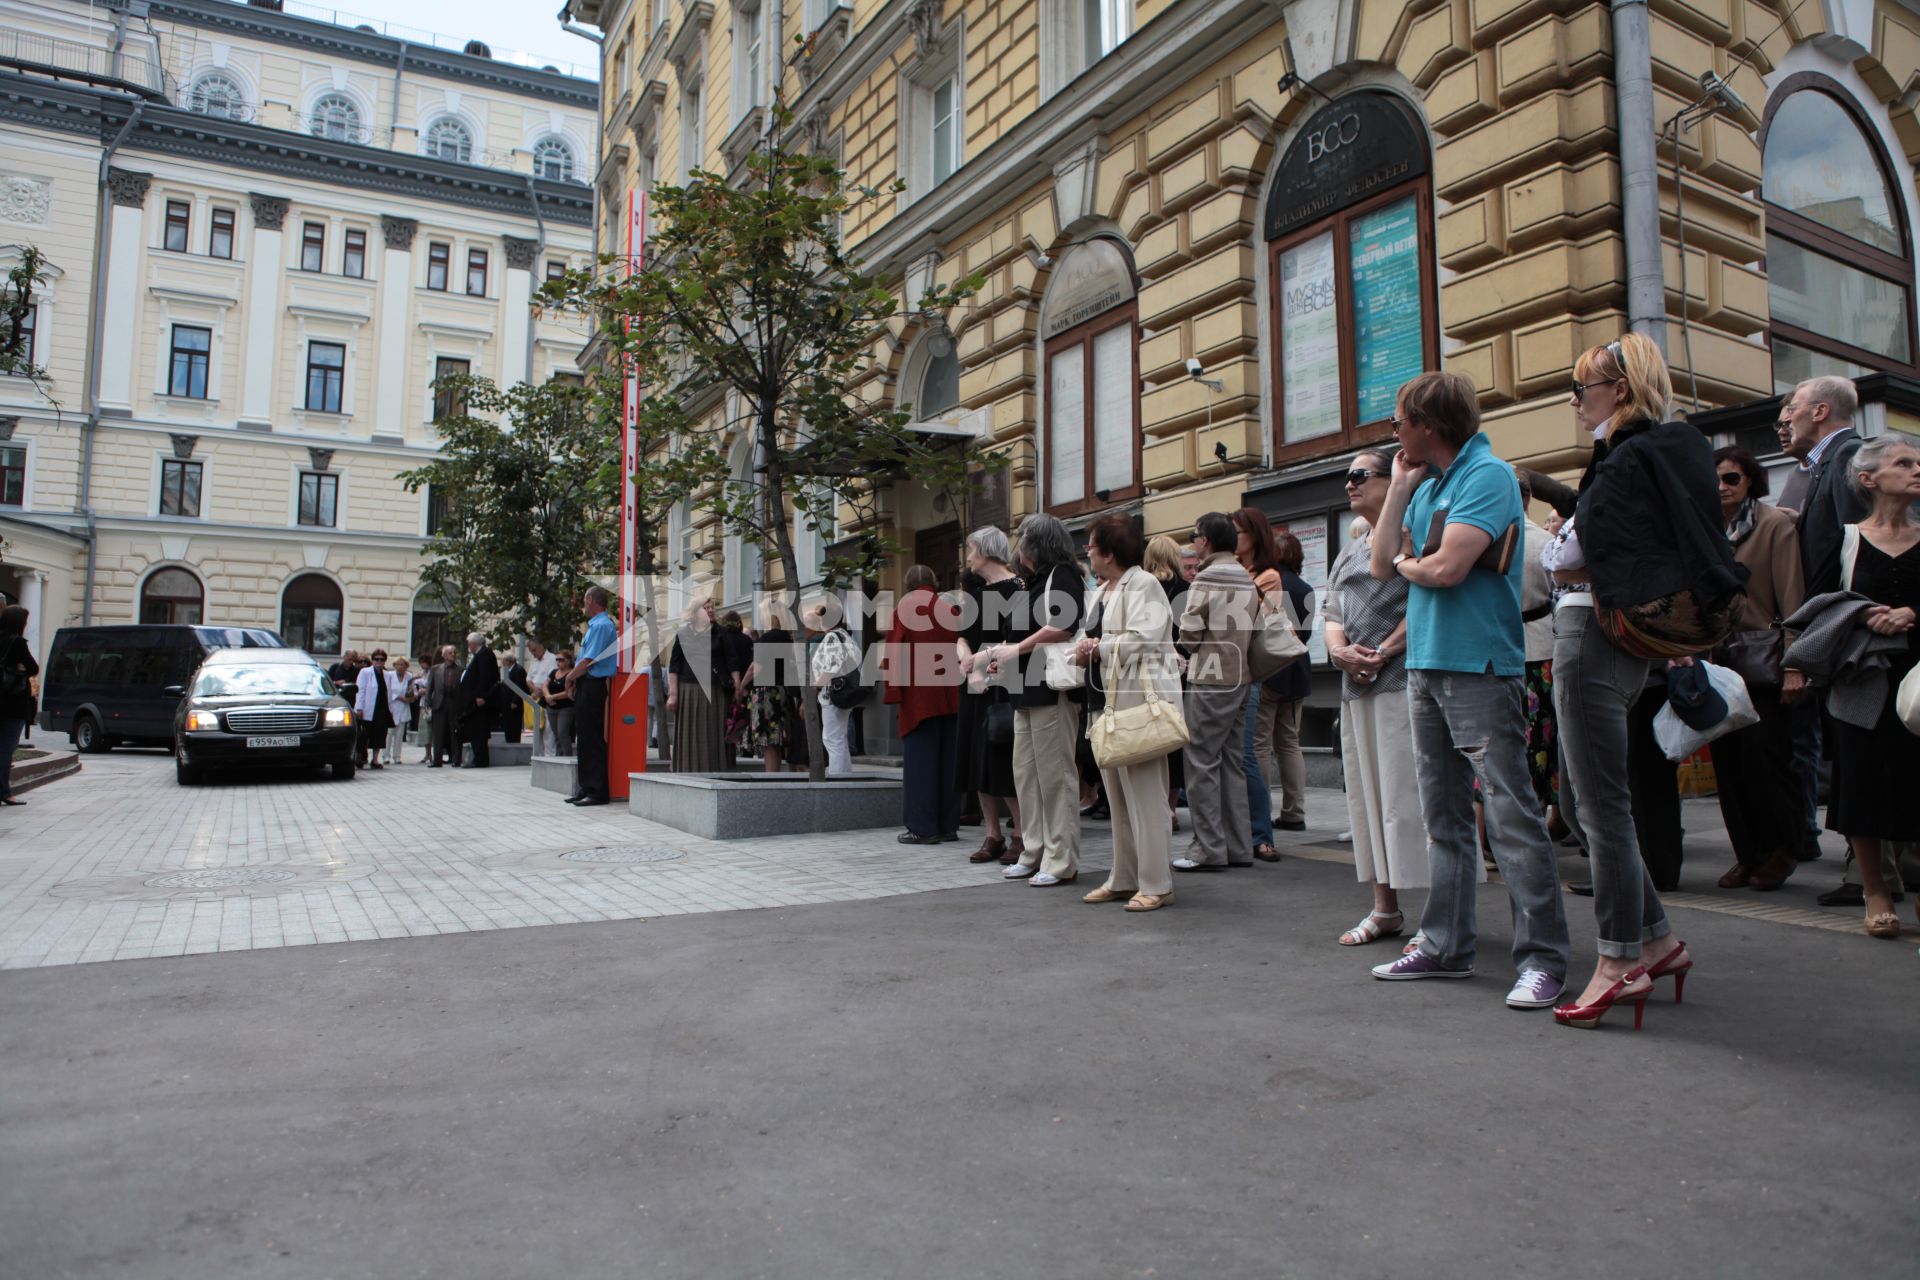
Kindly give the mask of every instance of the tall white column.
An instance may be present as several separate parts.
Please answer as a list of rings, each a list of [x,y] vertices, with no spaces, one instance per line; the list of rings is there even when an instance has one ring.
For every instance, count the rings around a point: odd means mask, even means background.
[[[107,175],[111,202],[107,242],[106,286],[101,330],[99,408],[113,412],[130,413],[134,357],[139,275],[144,238],[144,203],[151,178],[149,174],[113,169]]]
[[[44,587],[46,575],[38,570],[23,570],[19,580],[20,604],[29,611],[28,626],[26,637],[30,651],[38,661],[45,663],[47,656],[43,641],[45,633],[43,617]]]
[[[382,230],[385,244],[379,285],[374,435],[405,437],[408,433],[404,418],[408,374],[411,368],[408,302],[413,285],[411,270],[411,248],[418,224],[412,219],[382,216]]]
[[[501,381],[505,387],[528,380],[531,375],[532,339],[531,300],[533,273],[539,243],[532,240],[506,238],[505,245],[508,270],[503,291],[505,318],[502,333]]]
[[[282,277],[283,225],[289,204],[286,198],[252,193],[253,236],[250,250],[248,300],[241,408],[239,418],[241,425],[271,430],[274,416],[273,377],[278,361],[279,326],[282,312],[279,289]]]

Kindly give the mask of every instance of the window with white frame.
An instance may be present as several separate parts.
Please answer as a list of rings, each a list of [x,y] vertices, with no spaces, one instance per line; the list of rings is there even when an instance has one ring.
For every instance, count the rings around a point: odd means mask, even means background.
[[[671,20],[672,0],[652,0],[653,26],[656,30],[669,24]]]
[[[473,157],[473,138],[471,132],[464,123],[452,117],[441,117],[430,124],[424,135],[424,151],[430,157],[462,163],[470,163]]]
[[[25,502],[27,467],[27,449],[23,444],[0,445],[0,506],[15,508],[23,507]]]
[[[838,12],[852,7],[848,0],[805,0],[803,17],[807,34],[811,34],[824,25]]]
[[[753,538],[736,533],[728,535],[725,544],[725,576],[723,584],[727,602],[743,602],[758,589],[761,575],[761,557],[759,543]],[[757,500],[760,491],[754,465],[757,454],[753,441],[743,434],[735,443],[729,455],[729,488],[731,501],[737,505]]]
[[[764,105],[763,94],[767,79],[765,68],[766,3],[761,0],[747,0],[736,7],[734,27],[732,116],[736,124],[753,110]]]
[[[162,459],[157,509],[158,515],[197,518],[201,516],[201,497],[203,486],[203,464],[197,461],[172,458]]]
[[[824,578],[828,545],[838,538],[837,516],[823,520],[817,513],[817,508],[829,506],[835,502],[831,487],[822,485],[815,488],[808,503],[797,504],[794,513],[793,542],[800,587],[817,584]]]
[[[904,89],[908,109],[907,132],[911,141],[906,168],[907,200],[918,200],[952,176],[964,163],[964,83],[961,77],[958,22],[921,60],[919,67],[911,72]]]
[[[196,77],[185,101],[186,108],[194,113],[233,120],[246,120],[249,116],[250,110],[244,91],[234,77],[223,71],[206,71]]]
[[[1109,238],[1095,238],[1068,251],[1054,270],[1042,307],[1041,330],[1045,356],[1045,510],[1059,517],[1079,514],[1139,495],[1140,459],[1138,344],[1138,305],[1131,261],[1123,247]]]
[[[549,135],[538,140],[531,149],[536,176],[554,181],[575,182],[575,158],[572,146],[560,137]]]
[[[1048,98],[1113,51],[1133,33],[1133,0],[1043,0],[1041,23],[1042,95]]]
[[[324,94],[316,100],[309,114],[309,132],[314,136],[337,141],[361,143],[366,141],[359,108],[348,95],[336,92]]]
[[[704,123],[702,111],[702,86],[697,82],[683,90],[680,108],[680,157],[682,173],[690,177],[695,169],[704,167]]]

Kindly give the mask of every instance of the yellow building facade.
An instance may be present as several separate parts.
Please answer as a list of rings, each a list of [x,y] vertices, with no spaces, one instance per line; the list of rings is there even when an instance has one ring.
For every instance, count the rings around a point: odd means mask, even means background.
[[[806,145],[836,154],[853,182],[906,190],[847,219],[845,243],[916,299],[924,282],[984,276],[981,292],[944,316],[902,312],[859,393],[967,429],[1011,458],[1004,490],[952,511],[901,482],[885,509],[890,528],[915,557],[948,556],[968,524],[1048,511],[1077,524],[1109,509],[1136,513],[1149,534],[1185,536],[1200,513],[1253,505],[1301,537],[1313,580],[1348,536],[1341,478],[1356,447],[1389,437],[1394,388],[1419,370],[1446,367],[1474,380],[1494,450],[1519,465],[1565,473],[1586,456],[1567,401],[1575,358],[1632,325],[1663,340],[1685,411],[1709,412],[1717,435],[1762,443],[1776,391],[1816,372],[1868,377],[1870,429],[1917,407],[1913,253],[1920,209],[1920,7],[1894,0],[1667,0],[1613,5],[1554,0],[857,0],[849,6],[805,0],[572,0],[570,15],[604,31],[602,207],[695,166],[728,174],[758,135],[776,82]],[[720,566],[735,597],[755,575],[724,572],[729,542],[695,504],[670,531],[670,561]]]

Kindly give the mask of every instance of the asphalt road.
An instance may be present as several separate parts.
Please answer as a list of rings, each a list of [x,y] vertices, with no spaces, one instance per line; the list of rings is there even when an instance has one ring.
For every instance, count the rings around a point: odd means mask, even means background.
[[[1675,913],[1700,962],[1682,1006],[1651,1005],[1641,1034],[1626,1019],[1589,1034],[1504,1008],[1506,911],[1498,886],[1483,890],[1482,976],[1470,982],[1383,985],[1365,975],[1387,950],[1332,945],[1365,907],[1349,869],[1296,860],[1182,885],[1176,906],[1144,917],[1013,884],[857,903],[37,969],[0,973],[0,1273],[8,1277],[776,1277],[1775,1276],[1912,1274],[1917,1210],[1912,1144],[1920,1055],[1914,946],[1695,911]],[[1570,898],[1580,965],[1592,962],[1590,903]]]

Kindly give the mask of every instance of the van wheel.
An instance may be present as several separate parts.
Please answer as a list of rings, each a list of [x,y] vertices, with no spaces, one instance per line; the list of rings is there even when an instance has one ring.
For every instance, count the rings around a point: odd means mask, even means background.
[[[331,767],[332,777],[336,780],[351,780],[355,775],[355,765],[352,759],[348,759],[332,763]]]
[[[83,714],[76,719],[71,735],[75,746],[79,752],[88,754],[103,753],[110,749],[111,744],[96,719],[91,714]]]
[[[186,764],[181,754],[177,750],[175,755],[176,769],[176,783],[181,786],[195,786],[201,782],[201,774],[199,769]]]

